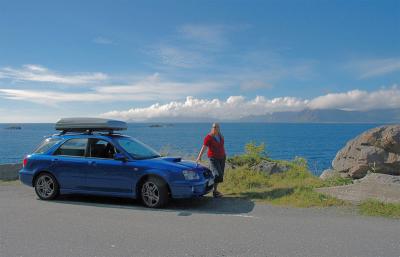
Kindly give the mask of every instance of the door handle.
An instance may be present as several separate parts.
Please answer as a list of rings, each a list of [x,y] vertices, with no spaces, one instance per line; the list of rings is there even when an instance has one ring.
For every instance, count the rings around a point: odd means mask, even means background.
[[[88,161],[89,165],[96,166],[96,162],[94,161]]]
[[[56,158],[51,160],[53,161],[51,162],[57,162],[59,160]]]

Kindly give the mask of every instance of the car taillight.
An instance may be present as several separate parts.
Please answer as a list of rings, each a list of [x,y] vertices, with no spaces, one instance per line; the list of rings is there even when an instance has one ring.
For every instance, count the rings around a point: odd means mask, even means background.
[[[23,160],[23,167],[25,167],[27,165],[28,161],[27,157],[26,159],[25,157]]]

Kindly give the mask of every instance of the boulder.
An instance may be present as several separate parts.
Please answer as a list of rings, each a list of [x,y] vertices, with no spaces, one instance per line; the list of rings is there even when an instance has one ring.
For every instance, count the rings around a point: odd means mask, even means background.
[[[262,160],[261,162],[251,167],[252,170],[257,171],[263,172],[269,175],[271,174],[280,173],[288,171],[290,167],[287,165],[280,163],[266,160]]]
[[[348,142],[337,154],[332,163],[332,166],[334,170],[341,173],[346,176],[356,179],[364,177],[369,171],[375,173],[380,173],[392,175],[400,175],[400,125],[389,125],[375,128],[365,132]]]

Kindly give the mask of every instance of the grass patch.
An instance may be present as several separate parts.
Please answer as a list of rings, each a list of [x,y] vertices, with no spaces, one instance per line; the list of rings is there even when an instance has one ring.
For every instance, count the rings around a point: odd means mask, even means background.
[[[359,206],[359,212],[364,215],[373,216],[380,216],[392,218],[400,218],[400,204],[389,203],[385,203],[375,200],[369,200],[362,202]]]
[[[260,171],[256,171],[250,167],[258,164],[262,161],[273,161],[267,155],[265,148],[265,144],[256,145],[253,142],[245,145],[245,154],[228,158],[228,165],[235,168],[226,169],[225,174],[224,183],[222,183],[220,188],[222,192],[228,195],[248,198],[272,204],[299,207],[321,207],[346,205],[346,202],[317,192],[313,189],[320,187],[344,185],[352,182],[350,179],[345,179],[338,177],[334,177],[324,181],[313,175],[308,169],[306,160],[302,158],[296,158],[292,161],[286,161],[280,160],[275,162],[288,168],[287,172],[277,173],[270,175]]]
[[[252,170],[249,165],[244,164],[234,169],[227,169],[225,173],[224,183],[220,184],[222,192],[228,195],[248,198],[273,204],[297,207],[316,207],[339,206],[346,205],[346,202],[317,192],[313,189],[320,187],[343,185],[351,182],[351,180],[339,178],[334,178],[324,181],[313,175],[308,169],[306,163],[303,159],[296,159],[293,161],[278,161],[282,164],[289,166],[289,170],[285,172],[268,175],[262,172]]]
[[[221,184],[220,188],[223,193],[230,196],[242,197],[277,205],[289,206],[306,208],[311,207],[318,207],[341,206],[350,205],[350,203],[315,191],[316,188],[346,185],[352,183],[351,179],[338,176],[323,180],[315,176],[309,171],[306,160],[301,158],[297,158],[292,161],[272,160],[266,155],[263,144],[257,146],[251,143],[246,145],[245,154],[239,156],[235,156],[228,159],[229,168],[225,171],[224,183]],[[374,200],[369,200],[362,203],[357,207],[360,213],[364,215],[389,217],[392,218],[400,218],[400,204],[384,203]],[[272,161],[288,168],[287,172],[277,173],[270,175],[260,171],[251,168],[263,161]]]

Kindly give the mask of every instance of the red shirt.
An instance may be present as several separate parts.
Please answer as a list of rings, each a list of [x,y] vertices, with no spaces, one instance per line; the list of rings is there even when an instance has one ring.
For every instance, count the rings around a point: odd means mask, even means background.
[[[207,154],[209,158],[214,158],[221,159],[225,158],[224,139],[221,135],[219,143],[212,135],[208,134],[204,139],[204,145],[208,147],[208,150]]]

